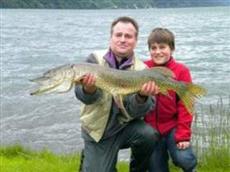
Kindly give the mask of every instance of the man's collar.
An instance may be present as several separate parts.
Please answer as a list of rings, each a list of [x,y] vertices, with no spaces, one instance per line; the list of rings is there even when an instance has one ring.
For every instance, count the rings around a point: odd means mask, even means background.
[[[105,54],[104,58],[111,68],[121,69],[125,69],[131,66],[132,64],[133,66],[133,55],[129,57],[125,58],[123,56],[120,62],[118,62],[114,53],[110,50]]]

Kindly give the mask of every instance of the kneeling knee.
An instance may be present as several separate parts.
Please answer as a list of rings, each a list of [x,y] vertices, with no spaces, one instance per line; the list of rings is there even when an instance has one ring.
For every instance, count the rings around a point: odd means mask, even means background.
[[[159,141],[160,135],[158,131],[153,128],[149,126],[145,129],[145,134],[144,135],[147,140],[151,143],[155,142],[156,143]]]
[[[185,153],[181,153],[177,155],[177,159],[176,157],[173,161],[175,165],[180,167],[185,170],[187,170],[195,168],[195,167],[197,164],[197,160],[195,156],[193,155],[195,154],[191,154],[184,152]]]

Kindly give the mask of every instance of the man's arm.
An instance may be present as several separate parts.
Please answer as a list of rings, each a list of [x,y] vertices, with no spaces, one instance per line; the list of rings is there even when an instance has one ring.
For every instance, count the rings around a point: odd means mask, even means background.
[[[148,111],[149,111],[155,107],[155,101],[154,97],[150,96],[146,96],[144,97],[140,96],[137,92],[137,94],[132,94],[126,97],[124,102],[126,110],[133,118],[137,118],[144,117]]]
[[[92,104],[98,100],[102,95],[102,91],[100,89],[96,89],[96,91],[92,93],[88,93],[85,91],[84,90],[83,85],[76,85],[75,88],[75,94],[78,99],[85,104],[88,104],[86,105]]]

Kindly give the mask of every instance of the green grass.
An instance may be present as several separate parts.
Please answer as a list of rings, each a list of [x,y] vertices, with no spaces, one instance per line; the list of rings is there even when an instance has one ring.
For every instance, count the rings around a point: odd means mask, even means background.
[[[48,150],[37,151],[33,151],[22,147],[23,146],[17,145],[11,145],[13,146],[1,147],[0,148],[0,171],[3,172],[75,172],[79,170],[80,157],[79,153],[63,155],[58,155]],[[128,171],[128,166],[126,162],[119,162],[118,166],[118,170],[120,171],[124,171],[124,172]]]
[[[210,147],[208,151],[201,157],[201,161],[198,166],[199,171],[204,172],[208,171],[211,172],[211,171],[216,172],[229,172],[230,166],[230,156],[229,147],[225,146],[226,147],[215,148],[217,147]]]
[[[0,147],[0,171],[5,172],[74,172],[78,171],[79,163],[80,161],[79,154],[58,155],[51,152],[47,150],[39,151],[39,152],[26,149],[18,145],[13,146]],[[198,165],[198,172],[228,172],[230,167],[230,163],[229,158],[230,156],[228,147],[222,147],[217,150],[216,148],[210,148],[202,157]],[[118,162],[118,172],[128,172],[128,162]],[[175,172],[179,171],[179,169],[171,165],[171,172]]]
[[[47,150],[45,150],[38,152],[33,151],[25,149],[18,145],[14,146],[4,147],[0,148],[0,169],[5,172],[67,172],[76,171],[76,169],[79,165],[79,156],[78,154],[68,155],[56,155],[53,153]]]

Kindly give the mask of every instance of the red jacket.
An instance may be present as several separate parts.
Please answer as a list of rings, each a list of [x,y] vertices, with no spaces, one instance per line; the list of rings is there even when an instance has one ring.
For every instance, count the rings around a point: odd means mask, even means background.
[[[156,108],[149,112],[145,117],[145,121],[160,132],[162,135],[166,135],[168,133],[174,128],[176,128],[175,134],[175,138],[176,142],[183,141],[190,141],[191,135],[191,131],[192,115],[188,113],[182,102],[179,98],[174,91],[169,91],[169,96],[165,96],[159,93],[156,97]],[[172,56],[171,58],[164,66],[172,70],[175,75],[175,79],[179,81],[192,82],[192,81],[189,69],[184,65],[175,61]],[[153,62],[152,60],[149,60],[144,63],[150,68],[156,66]]]

